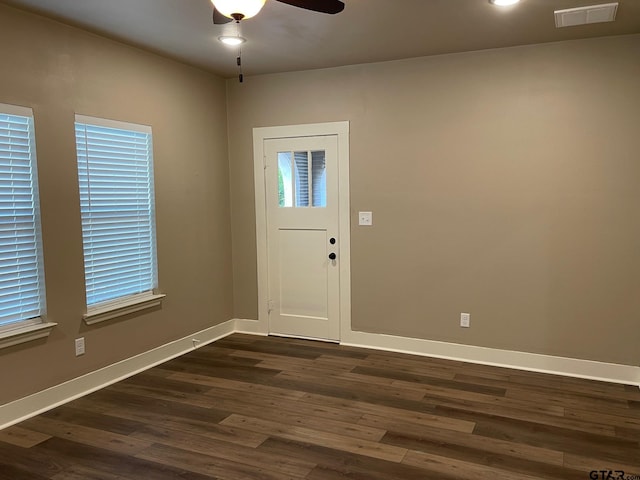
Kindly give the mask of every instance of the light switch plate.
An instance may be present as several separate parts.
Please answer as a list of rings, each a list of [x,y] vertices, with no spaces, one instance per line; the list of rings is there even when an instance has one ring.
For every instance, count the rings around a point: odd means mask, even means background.
[[[372,212],[359,212],[359,225],[362,226],[372,226]]]

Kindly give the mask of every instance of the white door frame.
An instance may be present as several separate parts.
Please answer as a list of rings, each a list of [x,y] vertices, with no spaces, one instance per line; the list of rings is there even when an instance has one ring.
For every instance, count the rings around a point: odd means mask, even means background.
[[[350,268],[350,206],[349,183],[349,121],[273,127],[261,127],[253,129],[256,226],[257,258],[258,302],[258,333],[269,334],[269,309],[267,225],[265,175],[265,159],[264,142],[268,139],[337,135],[338,145],[339,217],[340,259],[339,263],[340,293],[339,307],[340,315],[340,340],[351,331],[351,291]]]

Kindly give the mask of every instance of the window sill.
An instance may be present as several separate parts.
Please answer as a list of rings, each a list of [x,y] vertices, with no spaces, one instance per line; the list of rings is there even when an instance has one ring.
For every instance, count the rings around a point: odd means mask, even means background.
[[[154,294],[131,298],[125,301],[111,303],[92,309],[82,316],[86,324],[91,325],[133,313],[143,310],[159,306],[162,304],[162,299],[167,295],[163,294]]]
[[[53,329],[57,324],[56,323],[46,322],[17,328],[1,332],[0,335],[0,349],[5,348],[39,339],[48,337]]]

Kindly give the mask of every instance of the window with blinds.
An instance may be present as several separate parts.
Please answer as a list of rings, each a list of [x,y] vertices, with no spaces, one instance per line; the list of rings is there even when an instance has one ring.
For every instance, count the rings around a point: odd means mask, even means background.
[[[150,127],[76,115],[75,125],[84,252],[86,292],[88,311],[93,307],[100,307],[109,302],[116,302],[147,294],[152,295],[157,283],[152,146],[152,133]]]
[[[43,313],[45,297],[39,212],[33,116],[31,109],[0,104],[0,332],[42,322],[40,317]]]

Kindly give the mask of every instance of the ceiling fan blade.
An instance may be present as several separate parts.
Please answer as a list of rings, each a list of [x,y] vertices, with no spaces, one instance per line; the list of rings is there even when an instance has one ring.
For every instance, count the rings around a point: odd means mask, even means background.
[[[213,23],[217,25],[220,24],[225,24],[233,21],[232,19],[227,17],[222,14],[214,7],[213,14]]]
[[[342,12],[345,6],[343,2],[339,0],[276,0],[282,3],[317,12],[329,14],[336,14]]]

